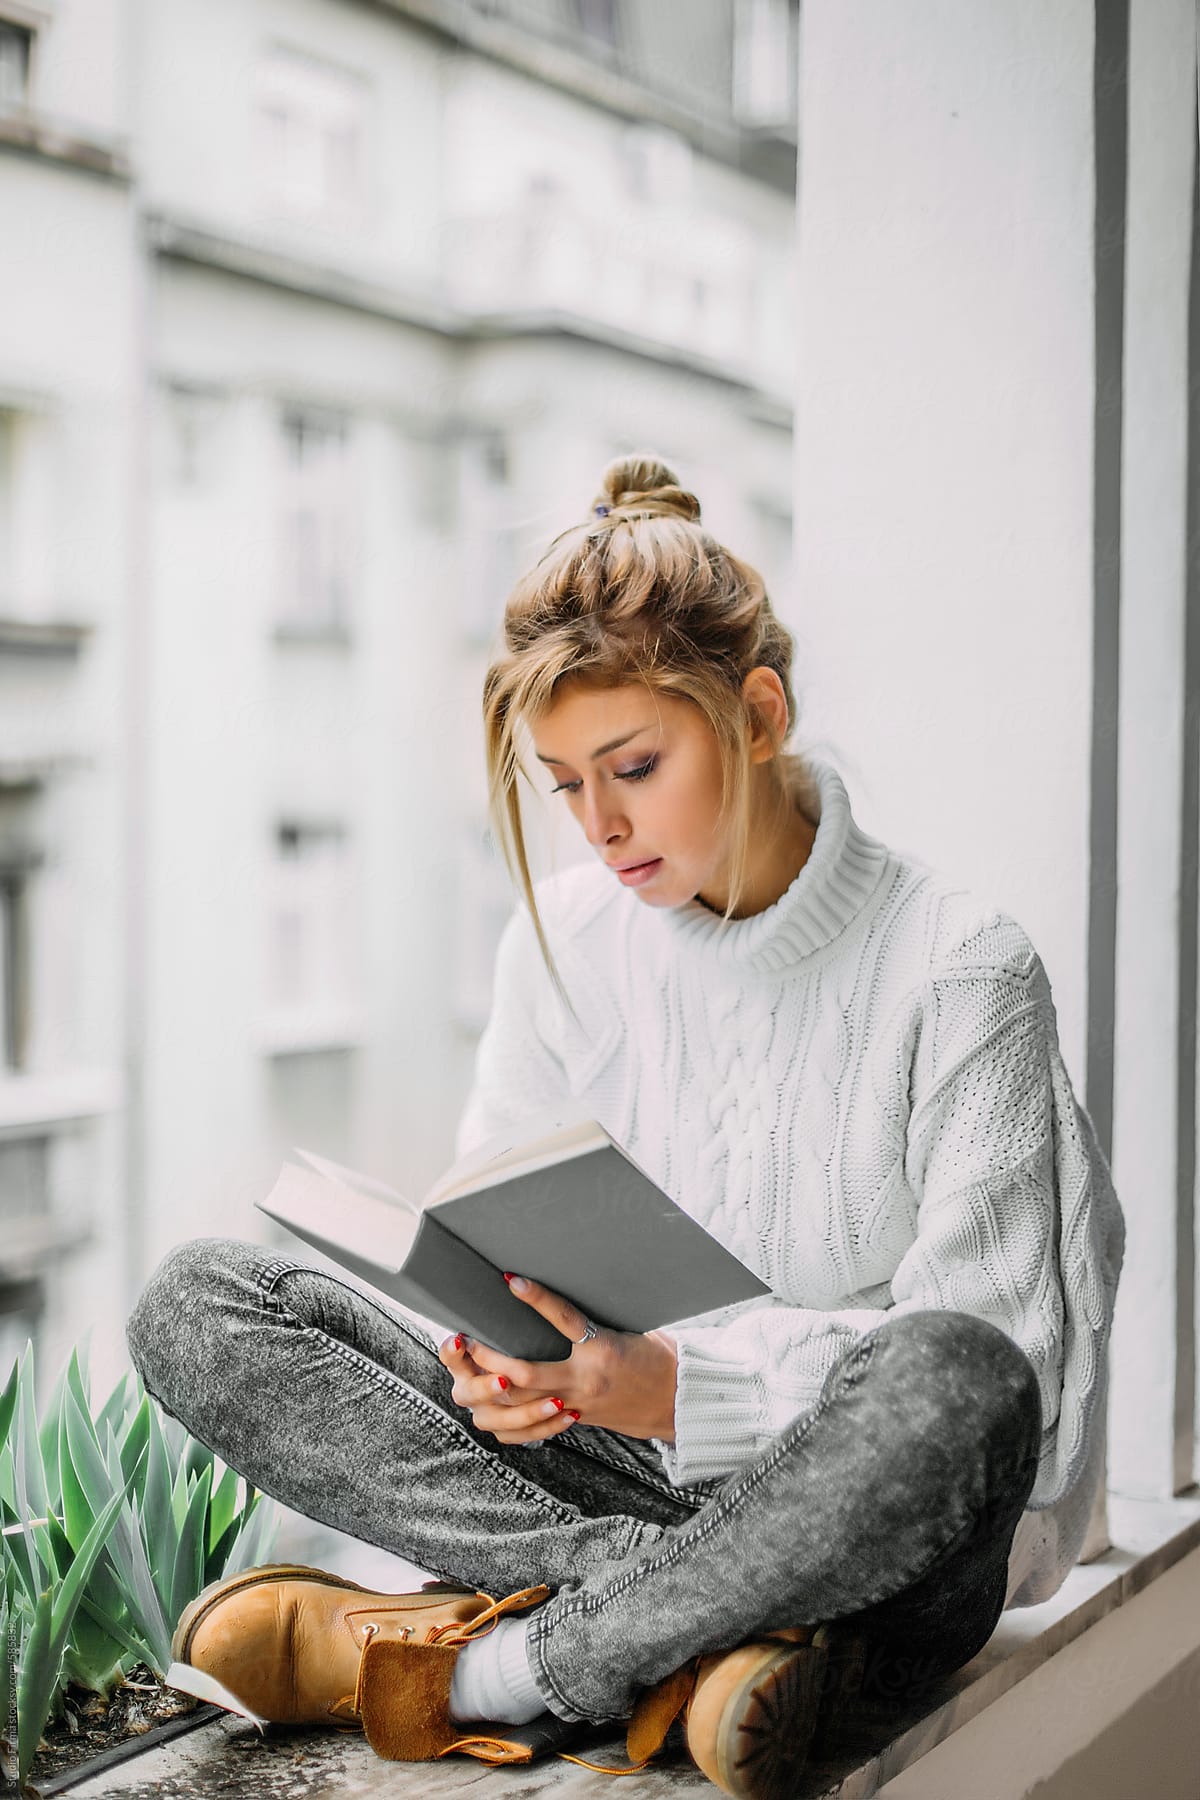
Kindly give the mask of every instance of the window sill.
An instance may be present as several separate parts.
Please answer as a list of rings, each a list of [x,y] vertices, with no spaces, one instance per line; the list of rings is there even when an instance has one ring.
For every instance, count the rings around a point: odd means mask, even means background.
[[[30,655],[76,656],[93,631],[93,625],[85,620],[61,618],[41,619],[7,613],[0,616],[0,651]]]
[[[95,174],[126,182],[131,179],[131,166],[125,146],[116,140],[106,140],[94,135],[83,136],[73,124],[63,124],[27,107],[19,107],[0,114],[0,147],[76,167]]]
[[[35,1279],[63,1258],[93,1244],[94,1236],[91,1226],[46,1215],[6,1220],[3,1245],[0,1249],[0,1283],[11,1285]]]
[[[352,1050],[360,1047],[366,1039],[366,1020],[359,1011],[352,1009],[313,1010],[300,1013],[273,1015],[263,1022],[258,1035],[258,1047],[267,1057],[282,1057],[336,1050]]]
[[[866,1800],[969,1722],[1108,1615],[1132,1599],[1200,1544],[1200,1488],[1168,1501],[1137,1500],[1109,1493],[1108,1520],[1113,1547],[1094,1561],[1072,1568],[1059,1592],[1039,1606],[1006,1611],[986,1647],[941,1686],[939,1699],[920,1713],[905,1715],[886,1740],[810,1770],[809,1778],[797,1791],[796,1800]]]
[[[122,1084],[116,1072],[99,1069],[54,1074],[38,1073],[0,1075],[0,1134],[28,1135],[37,1128],[66,1125],[116,1111],[122,1103]]]
[[[282,645],[326,646],[336,649],[350,649],[353,645],[353,637],[350,629],[346,624],[334,622],[318,623],[306,623],[301,621],[281,620],[274,625],[272,635],[275,642]]]

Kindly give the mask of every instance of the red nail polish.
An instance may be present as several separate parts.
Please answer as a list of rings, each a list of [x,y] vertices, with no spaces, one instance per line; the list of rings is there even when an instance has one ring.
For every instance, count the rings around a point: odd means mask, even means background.
[[[575,1409],[568,1408],[567,1411],[574,1421],[578,1422],[580,1420],[581,1416],[580,1412]]]
[[[564,1403],[559,1397],[552,1397],[554,1404],[559,1412],[564,1411]]]
[[[503,1272],[503,1278],[506,1282],[511,1282],[513,1276],[511,1272]]]
[[[463,1349],[464,1341],[462,1333],[455,1334],[454,1343],[456,1350],[460,1351]]]
[[[507,1390],[510,1384],[508,1378],[502,1375],[498,1375],[496,1378],[500,1386],[503,1390]]]

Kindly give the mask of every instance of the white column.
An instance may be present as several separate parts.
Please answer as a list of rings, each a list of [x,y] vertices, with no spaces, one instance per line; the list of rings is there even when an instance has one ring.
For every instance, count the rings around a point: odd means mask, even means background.
[[[1197,700],[1184,673],[1188,519],[1187,302],[1196,98],[1193,0],[1130,0],[1127,113],[1126,12],[1118,0],[910,0],[807,0],[802,15],[798,221],[799,370],[796,399],[797,680],[803,712],[798,744],[827,752],[844,770],[862,823],[988,895],[1026,926],[1050,973],[1067,1067],[1111,1154],[1130,1235],[1111,1356],[1113,1485],[1165,1496],[1191,1480],[1193,1379],[1194,988],[1194,798]]]
[[[802,15],[798,221],[799,374],[796,399],[796,528],[801,744],[807,722],[845,772],[864,825],[974,885],[1021,920],[1050,970],[1068,1067],[1082,1085],[1086,1019],[1093,580],[1093,15],[1085,0],[910,0],[808,0]]]
[[[1195,1084],[1195,901],[1197,625],[1192,623],[1190,670],[1186,665],[1188,434],[1188,299],[1196,113],[1194,0],[1133,0],[1130,18],[1129,161],[1126,255],[1118,904],[1113,1169],[1129,1232],[1111,1351],[1109,1481],[1115,1492],[1163,1497],[1191,1484],[1194,1434],[1193,1205]]]

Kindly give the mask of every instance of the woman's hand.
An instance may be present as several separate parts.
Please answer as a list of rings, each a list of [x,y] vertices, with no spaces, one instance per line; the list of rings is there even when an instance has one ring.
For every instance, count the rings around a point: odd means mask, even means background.
[[[584,1314],[570,1302],[537,1283],[513,1275],[510,1290],[575,1343],[568,1360],[542,1363],[512,1358],[459,1336],[443,1341],[438,1356],[453,1376],[452,1401],[470,1410],[476,1427],[507,1444],[537,1443],[569,1429],[577,1422],[604,1426],[636,1438],[657,1438],[673,1443],[676,1358],[674,1342],[662,1332],[624,1333],[601,1328],[587,1343],[579,1344],[588,1323]]]

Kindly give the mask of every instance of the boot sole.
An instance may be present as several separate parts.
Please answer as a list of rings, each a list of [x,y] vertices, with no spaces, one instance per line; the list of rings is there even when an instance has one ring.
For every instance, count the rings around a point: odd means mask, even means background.
[[[831,1666],[829,1633],[820,1626],[808,1645],[781,1646],[729,1692],[717,1721],[711,1752],[701,1761],[692,1742],[689,1707],[689,1751],[704,1773],[728,1794],[740,1800],[792,1800],[809,1764],[819,1724],[845,1692],[837,1670]]]
[[[361,1593],[375,1592],[347,1578],[308,1566],[279,1564],[275,1565],[261,1565],[230,1577],[221,1578],[207,1585],[183,1611],[173,1633],[171,1649],[173,1660],[186,1663],[195,1630],[211,1610],[227,1596],[265,1582],[278,1579],[305,1581]]]

